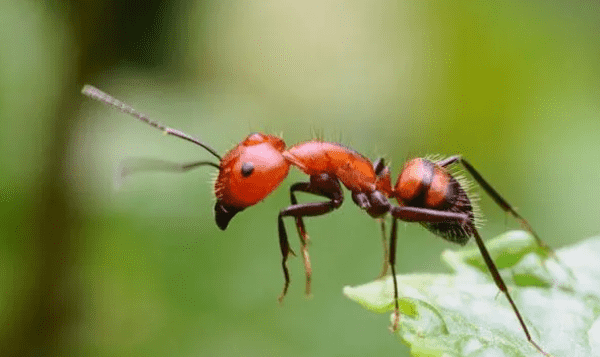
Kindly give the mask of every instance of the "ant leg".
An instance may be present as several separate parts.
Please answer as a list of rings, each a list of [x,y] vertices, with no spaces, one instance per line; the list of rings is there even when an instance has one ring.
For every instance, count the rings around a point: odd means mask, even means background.
[[[469,225],[478,247],[495,282],[500,291],[504,293],[517,317],[528,341],[540,352],[546,356],[549,356],[538,344],[533,341],[529,332],[521,315],[497,269],[478,232],[466,214],[445,212],[428,209],[416,207],[408,207],[398,206],[393,208],[390,212],[393,217],[393,223],[390,242],[390,264],[392,271],[394,283],[394,292],[395,308],[394,312],[396,315],[392,329],[397,329],[399,318],[398,292],[394,266],[395,260],[396,236],[396,219],[400,219],[408,221],[415,221],[431,223],[447,221],[462,221]]]
[[[377,279],[383,278],[383,277],[387,275],[387,272],[389,264],[389,252],[387,243],[385,226],[385,222],[384,218],[379,218],[380,225],[382,237],[383,255],[383,264],[381,273],[378,275]]]
[[[572,270],[561,261],[551,247],[541,239],[526,220],[516,212],[516,210],[490,185],[468,161],[458,154],[457,156],[450,157],[436,163],[443,167],[459,162],[472,176],[484,190],[496,203],[500,207],[511,215],[520,223],[521,227],[528,231],[534,238],[539,247],[543,249],[546,253],[555,260],[574,281],[576,277]],[[545,268],[547,269],[545,261],[543,263]]]
[[[282,263],[284,274],[285,282],[283,291],[279,298],[281,302],[287,292],[287,289],[289,285],[289,274],[286,265],[287,256],[286,252],[289,251],[289,247],[282,218],[285,216],[291,216],[295,217],[302,216],[316,216],[328,213],[340,206],[332,200],[333,201],[307,203],[292,205],[281,211],[278,217],[278,222],[280,243],[284,257]],[[310,280],[312,272],[308,256],[308,252],[303,246],[303,253],[305,253],[305,262],[308,266],[306,273],[307,278],[306,287],[307,294],[310,293]],[[283,246],[288,245],[287,248]]]
[[[391,327],[391,331],[396,331],[398,327],[400,315],[399,308],[399,301],[398,286],[395,268],[395,262],[397,239],[397,219],[410,222],[429,222],[431,223],[453,221],[461,221],[468,225],[470,221],[468,214],[443,211],[417,207],[401,206],[395,206],[391,208],[390,213],[392,216],[392,226],[390,235],[389,264],[392,274],[394,289],[394,320]]]
[[[394,288],[394,320],[390,329],[395,332],[398,328],[400,316],[399,307],[399,299],[397,278],[395,270],[395,263],[397,240],[397,221],[396,217],[392,217],[392,226],[390,236],[389,263],[392,275]]]
[[[314,194],[319,195],[319,192],[315,192],[312,186],[311,188],[310,182],[300,182],[293,184],[290,188],[290,200],[292,205],[298,204],[298,202],[295,195],[295,191],[310,193]],[[308,244],[309,240],[310,240],[308,235],[306,232],[305,226],[302,217],[295,217],[296,225],[298,233],[301,239],[302,244]]]
[[[389,212],[392,207],[387,198],[381,191],[374,191],[369,194],[362,192],[352,192],[352,197],[355,204],[366,211],[371,216],[379,221],[382,236],[383,254],[383,263],[381,272],[375,279],[379,279],[383,277],[387,274],[389,255],[386,239],[385,218],[384,220],[385,215]]]
[[[293,251],[291,251],[288,240],[281,214],[278,217],[278,222],[279,242],[282,255],[282,267],[284,275],[284,286],[283,290],[278,299],[281,304],[283,299],[287,292],[290,282],[289,271],[288,271],[286,262],[289,254],[293,254]]]
[[[280,240],[281,241],[283,235],[287,241],[287,236],[282,218],[285,216],[294,216],[297,228],[300,238],[306,274],[306,284],[305,289],[306,295],[310,295],[310,291],[312,271],[308,250],[308,238],[302,218],[306,216],[317,216],[326,214],[339,207],[343,201],[343,192],[336,178],[325,174],[311,176],[310,183],[297,183],[293,185],[290,190],[292,205],[284,209],[280,212],[278,220]],[[330,199],[329,201],[298,204],[293,191],[299,191],[313,194],[325,197]],[[289,284],[289,276],[288,276],[282,293],[279,300],[283,299]],[[287,269],[284,265],[284,277]]]
[[[503,210],[513,216],[520,224],[523,228],[533,235],[538,245],[555,259],[558,259],[552,248],[543,241],[532,228],[528,221],[518,214],[512,206],[490,185],[468,161],[461,156],[452,156],[436,163],[440,166],[445,167],[454,163],[460,163],[484,190],[496,203]]]
[[[308,297],[310,295],[312,270],[308,250],[309,237],[306,232],[305,226],[303,220],[301,216],[296,216],[295,221],[298,234],[300,239],[303,258],[305,269],[306,280],[305,285],[305,293]],[[303,192],[312,193],[310,183],[306,182],[302,182],[291,185],[290,192],[291,201],[292,205],[299,204],[295,196],[294,191],[301,191]]]
[[[409,222],[422,222],[433,223],[453,221],[462,221],[464,225],[470,224],[470,218],[466,213],[461,213],[437,210],[418,207],[402,206],[395,206],[391,208],[390,213],[394,218]]]
[[[546,356],[549,356],[537,343],[533,341],[524,321],[519,311],[509,293],[507,288],[500,275],[498,270],[488,252],[478,232],[474,226],[472,225],[473,235],[481,253],[492,276],[497,286],[505,295],[517,317],[528,341],[541,353]]]

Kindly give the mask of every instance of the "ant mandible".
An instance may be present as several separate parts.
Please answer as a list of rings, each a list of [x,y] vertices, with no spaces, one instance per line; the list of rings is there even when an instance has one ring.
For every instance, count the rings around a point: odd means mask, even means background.
[[[391,328],[397,330],[399,322],[398,288],[395,269],[397,234],[397,221],[418,222],[434,234],[454,243],[465,245],[473,237],[497,286],[509,302],[529,342],[544,355],[548,355],[532,338],[524,321],[483,242],[476,228],[473,206],[460,180],[449,172],[448,166],[459,163],[495,202],[498,206],[511,215],[534,237],[538,245],[554,256],[553,251],[539,237],[524,218],[520,216],[463,156],[453,156],[437,161],[424,158],[416,158],[405,163],[395,186],[391,186],[391,172],[382,159],[372,162],[367,158],[347,147],[337,143],[314,140],[303,142],[287,148],[283,140],[275,136],[259,133],[252,133],[222,157],[213,149],[199,140],[178,130],[163,126],[124,103],[90,85],[84,85],[82,94],[112,106],[164,132],[199,145],[219,160],[219,164],[208,161],[200,161],[187,164],[172,164],[170,170],[185,171],[202,166],[213,166],[219,170],[215,185],[216,204],[214,208],[216,225],[224,231],[233,217],[241,211],[261,201],[279,186],[288,173],[290,166],[295,166],[309,176],[309,181],[295,183],[290,188],[291,205],[279,211],[277,220],[284,278],[284,285],[279,301],[286,295],[290,282],[286,259],[293,252],[290,248],[283,218],[293,216],[299,234],[306,275],[306,295],[310,294],[310,285],[312,272],[308,251],[308,237],[302,218],[324,215],[340,207],[344,199],[340,181],[351,193],[353,201],[373,218],[381,218],[388,214],[392,216],[392,223],[387,261],[391,270],[394,287],[394,321]],[[295,192],[303,192],[325,197],[327,201],[298,203]],[[399,205],[393,205],[388,201],[393,198]]]

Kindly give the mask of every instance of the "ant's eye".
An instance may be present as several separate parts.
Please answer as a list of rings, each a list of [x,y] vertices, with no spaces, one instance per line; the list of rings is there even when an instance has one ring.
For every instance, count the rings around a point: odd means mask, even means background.
[[[243,177],[247,177],[251,175],[254,170],[254,165],[250,162],[244,162],[242,165],[241,169],[241,173]]]

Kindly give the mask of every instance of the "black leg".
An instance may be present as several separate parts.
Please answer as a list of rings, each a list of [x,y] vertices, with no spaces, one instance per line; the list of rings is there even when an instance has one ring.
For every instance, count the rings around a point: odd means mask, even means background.
[[[395,315],[392,330],[398,329],[399,319],[398,286],[395,270],[395,261],[397,234],[397,219],[433,223],[443,221],[461,221],[465,222],[466,215],[462,214],[440,211],[436,215],[435,210],[414,207],[394,207],[392,211],[393,221],[390,242],[390,266],[393,275],[394,289],[394,302],[395,306],[394,311]],[[506,296],[522,327],[527,339],[538,351],[547,356],[550,356],[541,349],[539,345],[533,341],[521,315],[509,292],[484,244],[482,239],[471,221],[464,223],[469,225],[479,249],[494,280],[497,286]]]
[[[378,277],[376,278],[378,279],[382,278],[387,275],[388,268],[389,264],[389,253],[386,236],[385,222],[385,218],[378,218],[380,225],[382,237],[383,255],[383,264],[382,269]]]
[[[398,328],[400,316],[399,307],[399,299],[397,278],[395,268],[395,263],[397,240],[397,219],[393,217],[392,220],[392,226],[390,236],[389,263],[392,275],[394,288],[394,319],[391,328],[392,331],[396,331]]]
[[[279,213],[278,220],[280,243],[284,240],[287,242],[287,236],[283,221],[283,217],[288,216],[294,217],[296,225],[300,238],[303,257],[306,275],[305,293],[310,296],[312,270],[308,250],[308,238],[302,218],[306,216],[317,216],[326,214],[339,207],[343,201],[343,193],[340,185],[337,179],[326,174],[321,175],[311,176],[311,181],[308,183],[297,183],[293,185],[290,190],[292,205],[284,209]],[[329,201],[298,204],[294,192],[296,191],[305,192],[329,198]],[[286,266],[287,254],[282,261],[283,266],[285,282],[283,291],[279,299],[281,302],[286,293],[289,283],[289,274]]]
[[[462,221],[463,224],[470,224],[470,217],[465,213],[459,213],[417,207],[403,206],[393,206],[390,211],[390,213],[394,218],[409,222],[424,222],[433,223],[451,221]]]
[[[288,256],[291,252],[287,235],[281,214],[278,218],[279,243],[282,255],[282,266],[284,277],[284,287],[282,292],[278,299],[280,303],[284,300],[283,299],[287,292],[290,282],[289,272],[286,263]]]
[[[519,223],[521,227],[528,231],[534,238],[539,247],[540,247],[562,267],[573,280],[576,280],[576,277],[572,270],[559,259],[552,248],[540,238],[532,228],[528,221],[518,214],[514,208],[490,185],[468,161],[461,156],[458,155],[450,157],[436,163],[443,167],[456,163],[460,163],[472,176],[484,190],[496,203],[500,207],[506,212],[513,216]]]
[[[512,206],[490,185],[468,161],[461,156],[452,156],[436,163],[440,166],[445,167],[454,163],[460,163],[484,190],[496,203],[500,207],[506,212],[513,216],[520,224],[522,227],[533,235],[538,245],[556,259],[556,256],[552,248],[543,241],[532,228],[528,221],[518,214]]]
[[[507,288],[500,275],[498,270],[488,252],[483,242],[483,241],[475,227],[472,227],[473,231],[473,235],[481,253],[492,276],[497,286],[505,295],[517,317],[522,328],[526,336],[528,341],[540,352],[546,356],[549,356],[537,343],[533,341],[524,321],[519,311],[509,293]]]
[[[398,206],[394,206],[390,211],[392,218],[392,226],[390,235],[389,264],[392,274],[394,289],[394,320],[390,330],[397,331],[400,317],[398,298],[399,299],[397,279],[395,269],[395,263],[397,239],[397,219],[410,222],[426,222],[433,223],[438,222],[453,221],[464,222],[464,224],[471,224],[469,216],[463,213],[457,213],[416,207]]]
[[[295,221],[297,230],[300,240],[301,244],[301,248],[305,270],[306,281],[305,284],[305,293],[308,297],[310,293],[312,271],[308,249],[309,237],[306,231],[305,226],[303,220],[301,216],[296,216]],[[306,192],[309,193],[313,193],[310,186],[310,183],[304,182],[300,182],[292,185],[290,189],[290,196],[292,205],[296,205],[298,203],[294,193],[296,191]]]
[[[312,190],[309,182],[299,182],[294,184],[290,188],[290,200],[292,205],[298,204],[295,194],[296,190],[297,191],[316,194]],[[304,223],[301,217],[295,217],[296,224],[298,231],[299,235],[306,238],[306,242],[308,242],[308,236],[306,235],[306,231]]]

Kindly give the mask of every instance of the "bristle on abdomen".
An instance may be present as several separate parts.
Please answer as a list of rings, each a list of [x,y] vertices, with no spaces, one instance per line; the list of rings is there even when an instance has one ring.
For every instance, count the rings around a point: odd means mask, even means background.
[[[472,209],[473,213],[473,223],[476,228],[479,229],[484,226],[485,220],[479,204],[480,198],[479,193],[474,189],[475,185],[468,177],[464,175],[464,170],[458,165],[455,164],[445,168],[454,178],[463,189],[471,204]]]
[[[422,225],[434,234],[452,242],[463,245],[468,242],[473,233],[473,228],[479,228],[482,222],[481,212],[478,203],[479,199],[478,195],[472,192],[472,183],[463,175],[461,170],[454,165],[447,167],[439,167],[436,163],[440,161],[441,156],[428,156],[427,159],[422,159],[435,165],[450,176],[449,184],[452,188],[453,194],[450,195],[451,199],[447,204],[447,210],[451,212],[462,213],[466,213],[472,219],[473,227],[457,222],[445,222],[435,223],[421,222]],[[437,160],[431,161],[428,158],[434,158]]]

